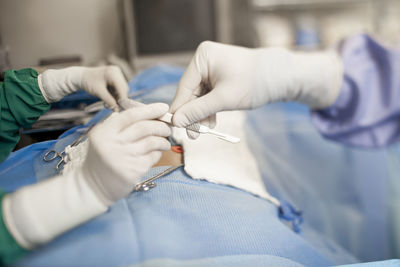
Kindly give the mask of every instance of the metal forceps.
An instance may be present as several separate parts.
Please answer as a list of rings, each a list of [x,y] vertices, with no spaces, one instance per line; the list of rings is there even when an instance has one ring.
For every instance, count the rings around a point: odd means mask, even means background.
[[[133,192],[147,191],[155,187],[156,187],[156,183],[154,181],[166,175],[183,166],[183,164],[182,164],[175,166],[171,166],[171,167],[152,177],[140,183],[136,184],[133,190]]]
[[[63,151],[59,152],[58,152],[55,150],[50,150],[45,153],[43,157],[43,160],[46,162],[50,162],[58,158],[60,159],[56,166],[57,171],[61,166],[64,162],[65,164],[67,159],[67,155],[65,152],[65,148]],[[93,127],[96,124],[92,124],[69,146],[72,147],[73,147],[79,144],[80,142],[87,134]]]

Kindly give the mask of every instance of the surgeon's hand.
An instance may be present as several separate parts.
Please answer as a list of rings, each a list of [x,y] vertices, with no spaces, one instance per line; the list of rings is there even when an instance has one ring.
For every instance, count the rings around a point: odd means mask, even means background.
[[[119,67],[115,66],[103,66],[101,67],[72,67],[56,70],[47,70],[40,75],[38,79],[40,88],[44,97],[48,103],[56,102],[67,95],[82,89],[89,93],[102,99],[108,108],[113,109],[117,107],[117,99],[129,97],[128,96],[129,87]],[[115,88],[114,96],[109,92],[108,87]]]
[[[165,114],[168,110],[168,105],[160,103],[130,109],[118,114],[114,114],[90,132],[88,153],[82,167],[53,178],[25,187],[5,196],[2,203],[3,217],[7,228],[19,245],[27,249],[32,249],[39,245],[46,243],[66,231],[106,211],[108,207],[131,192],[140,179],[161,157],[161,151],[170,149],[170,143],[164,138],[170,135],[171,131],[168,125],[155,119]]]
[[[173,114],[173,125],[180,127],[184,127],[192,123],[200,121],[211,126],[215,126],[215,114],[220,111],[227,110],[249,109],[261,106],[266,103],[277,101],[298,101],[308,105],[312,108],[322,108],[330,106],[335,100],[339,93],[342,79],[342,72],[341,61],[334,52],[305,53],[293,52],[279,48],[251,49],[207,41],[200,44],[193,58],[179,82],[178,88],[170,109]],[[188,131],[189,137],[195,138],[198,134]]]
[[[152,166],[157,163],[161,156],[161,151],[170,150],[170,142],[165,138],[171,134],[171,130],[166,123],[156,120],[168,111],[168,105],[159,103],[160,104],[152,104],[127,110],[119,114],[112,114],[113,117],[109,119],[102,124],[93,129],[89,136],[90,143],[87,157],[84,166],[84,175],[96,193],[104,204],[109,205],[130,193],[139,180],[148,170]]]

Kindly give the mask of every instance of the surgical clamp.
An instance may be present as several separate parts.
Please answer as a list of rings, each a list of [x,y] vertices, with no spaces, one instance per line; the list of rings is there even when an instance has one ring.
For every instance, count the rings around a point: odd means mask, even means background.
[[[173,166],[150,178],[140,183],[136,184],[133,190],[133,192],[147,191],[155,187],[156,185],[155,180],[160,178],[166,175],[183,166],[183,164],[181,164],[177,166]]]
[[[56,159],[56,158],[60,158],[59,162],[57,163],[56,168],[58,170],[64,162],[65,164],[67,160],[67,156],[64,149],[63,151],[59,152],[58,152],[55,150],[50,150],[48,151],[44,154],[43,159],[46,162],[50,162]],[[93,127],[96,124],[92,124],[70,145],[68,146],[73,147],[79,144],[81,141],[88,133]]]

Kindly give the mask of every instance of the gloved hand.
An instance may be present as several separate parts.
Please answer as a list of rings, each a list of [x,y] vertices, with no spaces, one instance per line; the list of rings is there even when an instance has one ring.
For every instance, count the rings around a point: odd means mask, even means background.
[[[82,89],[91,94],[98,97],[103,100],[108,108],[115,109],[117,106],[116,100],[120,98],[124,98],[128,97],[129,87],[120,69],[116,66],[103,66],[101,67],[95,67],[91,68],[87,67],[72,67],[56,70],[47,70],[40,75],[38,79],[39,86],[44,97],[48,103],[50,103],[58,101],[67,95]],[[107,86],[112,86],[116,90],[115,94],[117,99],[114,98],[107,89]]]
[[[342,64],[338,56],[333,52],[317,52],[309,53],[293,52],[280,48],[251,49],[207,41],[201,43],[188,67],[180,80],[176,94],[169,112],[174,113],[173,124],[179,127],[184,127],[192,123],[200,121],[204,124],[215,125],[215,113],[224,110],[250,109],[275,101],[298,101],[307,105],[314,109],[327,107],[333,104],[339,93],[342,80]],[[193,138],[197,136],[195,132],[188,132],[189,136]]]
[[[150,167],[158,161],[161,156],[161,150],[170,150],[170,143],[163,137],[170,136],[170,127],[161,121],[153,120],[167,113],[168,105],[159,103],[127,110],[119,114],[115,114],[92,130],[89,135],[89,149],[83,167],[33,185],[27,186],[13,193],[6,195],[3,201],[3,217],[9,231],[18,243],[24,248],[31,249],[38,245],[46,243],[62,233],[106,211],[111,204],[129,194],[140,179]]]
[[[119,114],[114,114],[117,118],[106,122],[99,127],[93,129],[89,137],[90,141],[88,152],[84,165],[83,174],[100,199],[105,205],[109,205],[128,194],[132,191],[134,185],[138,183],[138,179],[144,175],[150,167],[157,163],[161,156],[161,151],[170,149],[170,143],[165,137],[169,136],[171,132],[168,124],[154,119],[158,118],[165,114],[168,110],[168,105],[159,103],[161,104],[153,104],[127,110]]]

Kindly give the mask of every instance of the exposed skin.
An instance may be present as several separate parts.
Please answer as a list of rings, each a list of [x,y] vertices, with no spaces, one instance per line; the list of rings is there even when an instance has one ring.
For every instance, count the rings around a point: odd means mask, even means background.
[[[161,158],[154,166],[154,167],[161,166],[175,166],[179,165],[183,163],[183,154],[181,153],[177,153],[171,150],[167,151],[163,151],[162,154]]]

